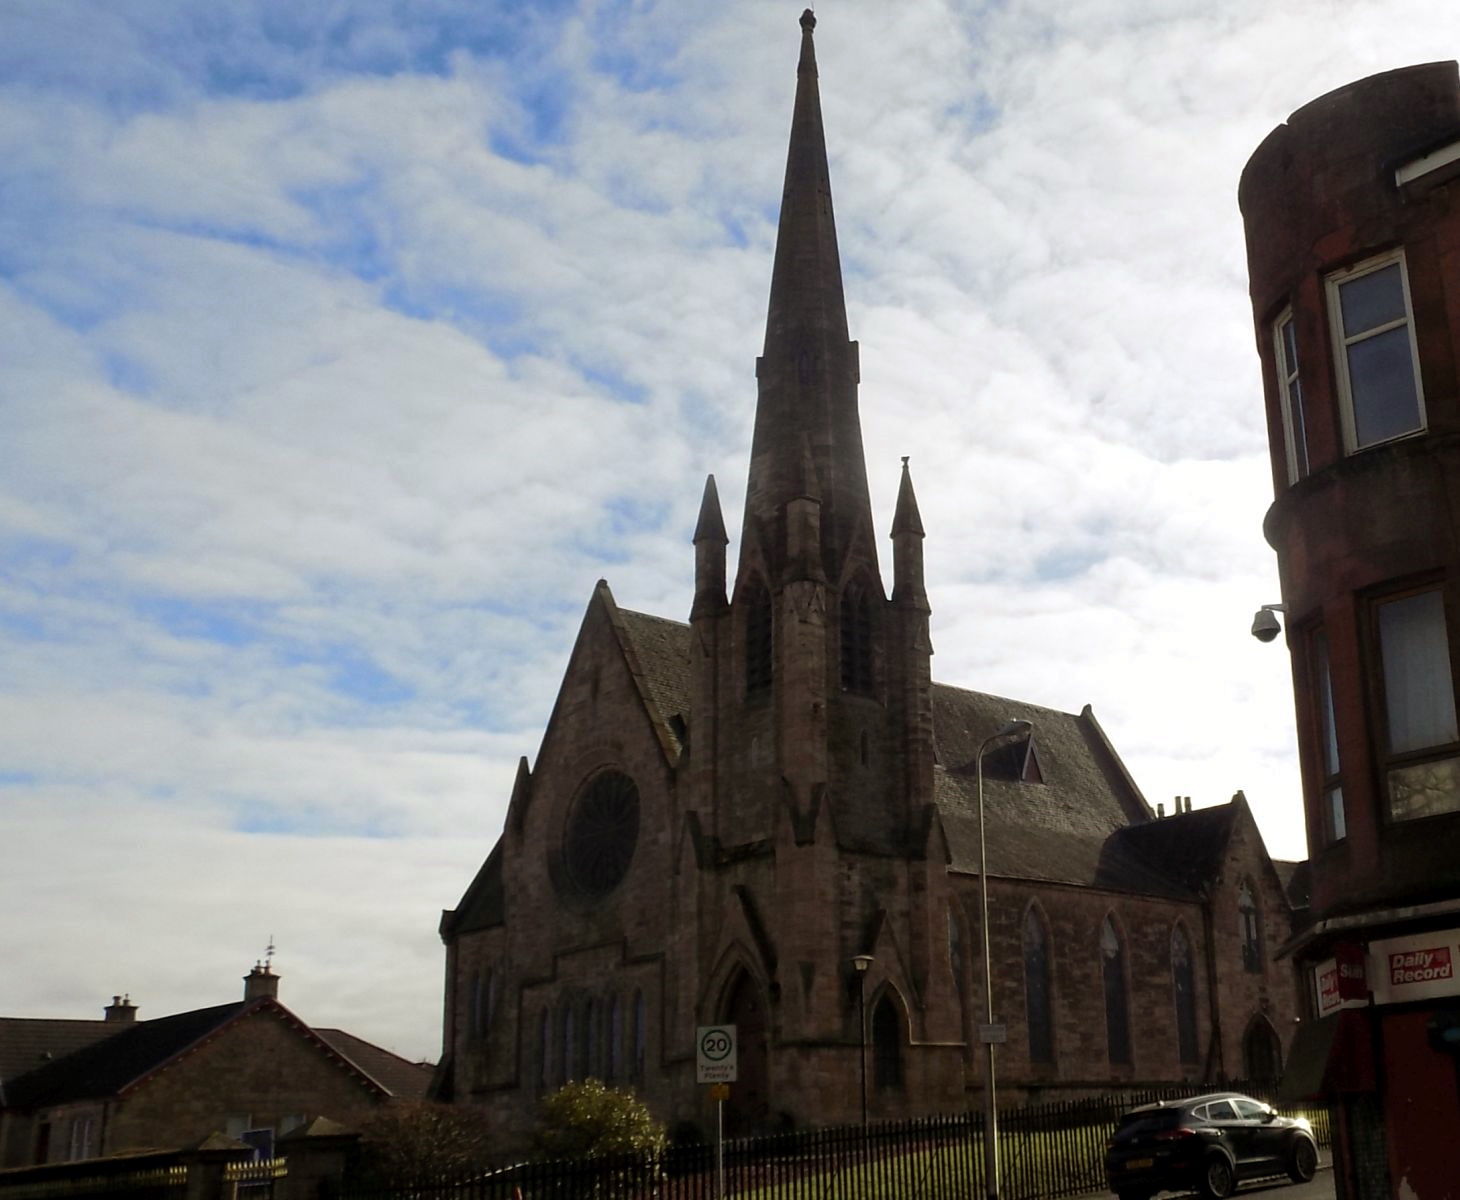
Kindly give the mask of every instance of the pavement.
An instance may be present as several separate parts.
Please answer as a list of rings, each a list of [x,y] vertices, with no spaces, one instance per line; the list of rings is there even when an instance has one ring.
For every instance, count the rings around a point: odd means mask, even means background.
[[[1239,1197],[1260,1197],[1264,1200],[1336,1200],[1336,1184],[1332,1169],[1332,1159],[1326,1151],[1321,1151],[1318,1169],[1313,1179],[1306,1184],[1295,1184],[1285,1178],[1278,1178],[1242,1183],[1235,1194]],[[1161,1193],[1159,1197],[1192,1197],[1197,1193],[1186,1192],[1182,1193]]]

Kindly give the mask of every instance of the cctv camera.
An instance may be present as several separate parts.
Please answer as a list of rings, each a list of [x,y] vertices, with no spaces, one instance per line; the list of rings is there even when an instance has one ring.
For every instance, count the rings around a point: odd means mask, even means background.
[[[1281,631],[1281,626],[1275,614],[1270,607],[1265,606],[1256,612],[1251,629],[1252,636],[1265,643],[1273,641]]]

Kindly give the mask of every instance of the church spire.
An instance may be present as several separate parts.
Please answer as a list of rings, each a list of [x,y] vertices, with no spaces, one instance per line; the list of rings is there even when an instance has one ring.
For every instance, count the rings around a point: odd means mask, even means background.
[[[809,9],[801,16],[801,52],[769,301],[764,350],[757,364],[758,395],[741,551],[743,566],[755,548],[775,578],[790,565],[786,536],[786,505],[812,494],[820,496],[820,550],[827,579],[842,578],[854,547],[863,560],[858,565],[878,574],[871,535],[871,514],[857,405],[858,361],[856,342],[850,342],[834,221],[813,36],[816,19]],[[807,480],[807,447],[814,480]]]
[[[788,340],[797,341],[812,333],[844,343],[849,337],[835,231],[813,35],[816,19],[809,9],[801,15],[802,44],[774,262],[764,353],[769,356]]]

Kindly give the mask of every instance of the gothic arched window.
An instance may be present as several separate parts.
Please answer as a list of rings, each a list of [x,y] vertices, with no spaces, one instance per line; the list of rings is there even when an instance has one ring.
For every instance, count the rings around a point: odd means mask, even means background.
[[[1178,923],[1173,929],[1171,937],[1171,963],[1179,1057],[1180,1063],[1188,1065],[1198,1063],[1197,1011],[1194,967],[1190,940],[1183,926]]]
[[[467,1003],[467,1022],[468,1036],[474,1040],[480,1037],[483,1031],[482,1010],[483,980],[481,971],[477,970],[471,973]]]
[[[634,1079],[643,1079],[646,1059],[646,1038],[647,1034],[646,1005],[642,990],[637,990],[634,995],[632,1019],[633,1023],[631,1047],[630,1070]]]
[[[874,1085],[877,1090],[900,1089],[903,1084],[902,1035],[902,1024],[896,1005],[889,996],[884,994],[875,1007],[872,1019],[872,1032],[874,1075]]]
[[[1044,923],[1036,909],[1031,906],[1025,918],[1023,933],[1024,978],[1030,1062],[1051,1064],[1054,1060],[1054,1042],[1049,941]]]
[[[1260,916],[1250,883],[1244,879],[1241,884],[1238,897],[1239,929],[1241,939],[1243,964],[1246,971],[1259,974],[1262,970],[1261,927]]]
[[[840,645],[841,683],[844,690],[866,694],[873,691],[872,632],[872,607],[865,587],[857,580],[847,586],[841,597],[840,610]]]
[[[571,1001],[564,1001],[562,1008],[561,1059],[561,1079],[565,1083],[575,1080],[575,1015]]]
[[[601,1061],[601,1050],[600,1009],[590,998],[586,1003],[584,1013],[584,1039],[586,1044],[583,1068],[583,1076],[600,1076],[602,1072]]]
[[[1102,966],[1102,977],[1106,1014],[1107,1040],[1109,1059],[1112,1064],[1129,1064],[1132,1060],[1129,1021],[1124,944],[1112,918],[1108,915],[1103,921],[1100,932],[1100,947]]]
[[[966,984],[965,978],[966,970],[966,956],[964,945],[962,926],[954,908],[950,907],[948,911],[948,935],[950,967],[960,1001],[964,1000]]]
[[[757,580],[753,580],[742,589],[740,603],[744,608],[745,658],[745,683],[747,696],[770,689],[773,676],[773,629],[771,597],[764,584]]]
[[[606,1041],[607,1060],[606,1067],[606,1079],[611,1082],[617,1079],[622,1068],[622,1035],[621,1004],[619,995],[615,992],[609,1000],[607,1016],[608,1025]]]

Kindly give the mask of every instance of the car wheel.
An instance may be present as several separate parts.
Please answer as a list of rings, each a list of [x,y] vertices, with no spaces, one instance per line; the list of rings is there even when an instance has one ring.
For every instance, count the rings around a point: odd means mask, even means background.
[[[1289,1154],[1287,1172],[1292,1181],[1300,1183],[1310,1181],[1314,1176],[1317,1165],[1317,1152],[1315,1144],[1307,1138],[1300,1137],[1295,1139]]]
[[[1235,1173],[1232,1163],[1223,1154],[1215,1153],[1207,1158],[1203,1165],[1199,1182],[1200,1194],[1208,1200],[1224,1200],[1232,1195],[1235,1188]]]

